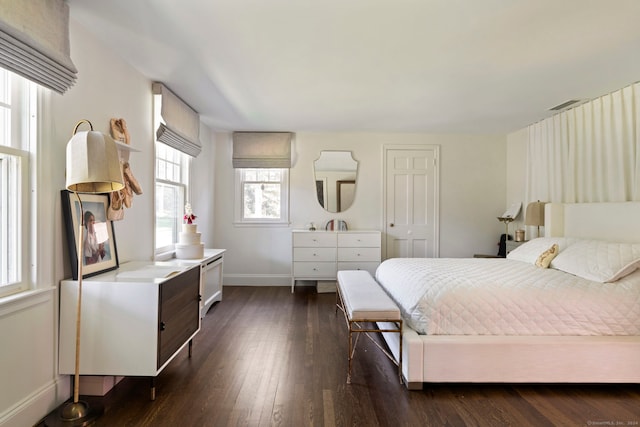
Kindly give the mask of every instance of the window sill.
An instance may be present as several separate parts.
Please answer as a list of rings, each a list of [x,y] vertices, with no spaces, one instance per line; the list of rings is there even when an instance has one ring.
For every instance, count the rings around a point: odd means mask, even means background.
[[[291,223],[289,222],[233,222],[234,227],[279,227],[281,228],[290,227]]]
[[[58,287],[52,286],[50,287],[25,291],[3,297],[0,297],[0,318],[8,314],[28,308],[45,302],[51,299],[51,296]]]
[[[169,251],[156,253],[154,256],[154,260],[157,261],[167,261],[174,258],[175,256],[175,250],[171,250]]]

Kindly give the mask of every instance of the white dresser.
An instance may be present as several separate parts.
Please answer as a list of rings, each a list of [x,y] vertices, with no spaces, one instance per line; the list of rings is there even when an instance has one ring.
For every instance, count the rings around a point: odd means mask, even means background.
[[[291,288],[293,293],[296,280],[336,280],[338,270],[366,270],[374,274],[381,260],[381,231],[318,231],[294,230],[292,237],[293,260],[292,265],[292,284]]]

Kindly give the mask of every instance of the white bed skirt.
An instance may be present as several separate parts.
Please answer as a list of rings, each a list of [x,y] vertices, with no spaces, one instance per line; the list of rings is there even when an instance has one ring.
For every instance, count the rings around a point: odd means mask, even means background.
[[[406,327],[403,331],[403,376],[409,389],[421,389],[424,382],[529,383],[640,383],[640,336],[452,336],[440,335],[434,336],[420,335]],[[385,334],[385,339],[396,360],[398,356],[398,334]]]

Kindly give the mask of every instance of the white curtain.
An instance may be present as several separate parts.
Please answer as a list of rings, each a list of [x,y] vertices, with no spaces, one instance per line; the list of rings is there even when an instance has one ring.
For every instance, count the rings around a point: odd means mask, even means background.
[[[640,200],[640,82],[528,126],[527,167],[527,201],[539,200],[554,202],[611,202]]]
[[[28,79],[62,94],[75,83],[77,71],[70,57],[69,28],[69,9],[67,3],[63,0],[0,0],[0,66],[16,73]]]

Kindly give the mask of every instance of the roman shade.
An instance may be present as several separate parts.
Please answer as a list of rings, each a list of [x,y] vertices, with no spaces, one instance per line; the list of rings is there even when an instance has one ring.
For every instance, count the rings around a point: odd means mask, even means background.
[[[291,168],[291,149],[292,133],[288,132],[233,132],[233,158],[232,160],[234,168]]]
[[[196,157],[200,153],[202,148],[199,138],[199,130],[200,122],[198,113],[194,110],[171,91],[167,87],[161,83],[153,83],[152,88],[154,96],[158,97],[157,101],[161,102],[160,112],[162,121],[156,131],[156,136],[157,140],[182,152],[191,156]]]
[[[1,0],[0,5],[0,66],[24,77],[36,83],[62,94],[75,83],[77,71],[70,57],[69,28],[69,9],[67,3],[63,0]]]

